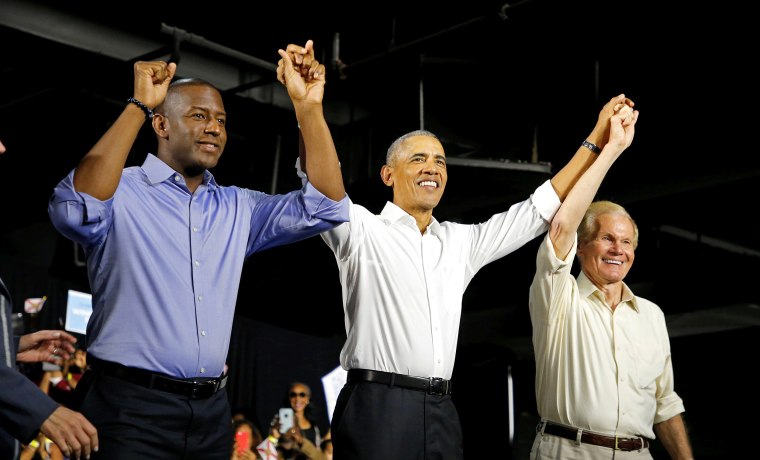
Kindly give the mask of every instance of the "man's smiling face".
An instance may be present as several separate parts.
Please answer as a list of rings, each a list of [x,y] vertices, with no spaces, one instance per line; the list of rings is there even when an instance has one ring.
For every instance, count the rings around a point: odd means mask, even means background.
[[[597,219],[598,228],[596,233],[590,241],[583,242],[579,241],[578,254],[583,272],[595,285],[600,286],[621,282],[629,271],[635,259],[634,242],[634,229],[631,220],[624,215],[608,213],[599,215]]]
[[[395,154],[391,165],[383,166],[382,177],[385,184],[393,188],[393,202],[401,208],[410,213],[432,211],[438,204],[444,191],[447,181],[446,157],[441,143],[433,137],[427,136],[413,136],[404,140],[399,151]]]

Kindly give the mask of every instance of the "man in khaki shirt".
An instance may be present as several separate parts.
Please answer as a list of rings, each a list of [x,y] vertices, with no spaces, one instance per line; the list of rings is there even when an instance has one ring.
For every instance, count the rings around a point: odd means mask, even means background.
[[[606,201],[591,203],[606,172],[632,141],[638,112],[622,106],[610,123],[610,139],[595,161],[579,180],[557,212],[537,256],[537,270],[530,292],[530,309],[536,365],[536,397],[541,420],[531,453],[531,459],[617,459],[622,458],[651,459],[649,440],[658,437],[673,459],[690,459],[692,454],[682,417],[683,401],[674,391],[669,339],[663,313],[655,303],[634,295],[623,281],[634,260],[639,232],[635,223],[622,206]],[[570,272],[576,251],[583,271],[576,279]]]

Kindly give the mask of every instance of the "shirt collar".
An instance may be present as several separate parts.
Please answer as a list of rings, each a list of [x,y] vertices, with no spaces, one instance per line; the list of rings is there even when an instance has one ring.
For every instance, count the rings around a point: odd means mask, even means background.
[[[584,299],[589,298],[595,291],[599,291],[599,295],[604,299],[604,294],[588,279],[584,272],[581,271],[577,278],[577,281],[580,297]],[[623,282],[622,303],[629,305],[637,312],[639,312],[639,308],[635,296],[629,287]]]
[[[149,152],[142,166],[142,168],[145,172],[151,185],[154,185],[169,180],[178,173],[155,155]],[[218,186],[212,174],[207,169],[204,173],[203,184],[208,186],[211,191],[215,190]]]
[[[384,207],[381,213],[382,218],[389,223],[394,223],[399,222],[403,224],[417,229],[417,223],[413,216],[412,216],[401,208],[393,203],[388,201]],[[428,226],[427,231],[436,236],[440,235],[440,224],[434,216],[431,216],[431,222]]]

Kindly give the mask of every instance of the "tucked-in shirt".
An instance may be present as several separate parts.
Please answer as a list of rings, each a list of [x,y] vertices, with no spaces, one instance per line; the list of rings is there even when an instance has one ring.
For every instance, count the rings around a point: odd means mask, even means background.
[[[493,216],[484,223],[469,225],[433,220],[424,233],[420,232],[413,217],[391,202],[387,203],[380,215],[374,215],[365,208],[352,203],[350,207],[350,221],[322,234],[322,238],[334,252],[339,268],[345,314],[346,342],[341,352],[341,364],[344,369],[363,368],[416,376],[450,378],[453,370],[461,313],[463,293],[474,275],[485,265],[510,253],[547,230],[549,221],[560,205],[559,199],[547,180],[525,201],[512,205],[508,211]]]
[[[536,273],[530,289],[530,309],[536,365],[535,389],[539,415],[544,419],[613,436],[641,436],[654,439],[653,424],[667,420],[684,411],[683,401],[675,392],[669,340],[663,312],[656,304],[637,296],[624,283],[622,300],[613,311],[607,303],[604,294],[581,272],[576,279],[570,272],[576,252],[577,240],[566,260],[558,260],[548,234],[538,251]]]
[[[183,378],[220,376],[224,367],[244,259],[255,252],[314,236],[348,219],[348,197],[336,202],[327,198],[307,182],[302,190],[280,195],[271,195],[243,188],[219,186],[208,171],[194,194],[189,191],[182,176],[150,153],[142,166],[125,168],[113,198],[102,201],[74,189],[72,172],[57,185],[49,204],[49,213],[55,227],[67,237],[83,246],[87,259],[88,276],[93,296],[93,311],[87,326],[88,353],[98,358]]]

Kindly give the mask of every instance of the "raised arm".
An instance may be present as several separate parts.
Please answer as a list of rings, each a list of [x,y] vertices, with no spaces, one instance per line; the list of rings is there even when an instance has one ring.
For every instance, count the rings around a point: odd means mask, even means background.
[[[79,163],[74,174],[74,186],[77,191],[86,193],[100,200],[106,200],[114,195],[129,153],[146,119],[146,112],[135,103],[128,103],[116,121]],[[138,61],[134,65],[134,89],[133,98],[151,110],[164,100],[170,82],[176,70],[176,63]]]
[[[570,191],[552,220],[549,232],[557,257],[564,259],[570,251],[575,240],[575,234],[586,211],[594,198],[603,179],[611,166],[621,154],[632,142],[639,113],[631,110],[629,105],[623,104],[609,119],[609,140],[604,147],[598,157],[588,168],[577,181]]]
[[[559,171],[555,175],[551,180],[554,189],[561,201],[564,201],[570,191],[581,176],[597,158],[597,154],[585,146],[581,145],[568,163]],[[624,93],[612,98],[605,104],[599,114],[597,122],[591,133],[586,139],[587,141],[601,149],[608,143],[610,126],[610,120],[616,109],[621,103],[632,109],[634,105],[633,101],[625,97]]]
[[[281,57],[277,70],[277,77],[286,87],[294,107],[305,149],[305,168],[308,173],[309,182],[326,197],[338,201],[345,197],[345,190],[337,154],[330,130],[324,117],[322,104],[325,81],[325,66],[314,59],[313,41],[309,40],[304,47],[291,44],[284,50],[277,50]]]

